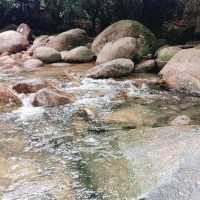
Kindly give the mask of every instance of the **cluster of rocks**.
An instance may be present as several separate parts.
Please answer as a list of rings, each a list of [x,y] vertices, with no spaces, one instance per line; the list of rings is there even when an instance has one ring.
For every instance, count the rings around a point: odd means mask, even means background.
[[[97,36],[97,37],[92,44],[92,50],[97,57],[97,66],[90,70],[88,76],[94,78],[110,78],[123,76],[133,72],[138,73],[145,73],[154,72],[160,74],[161,80],[165,82],[169,88],[190,93],[198,94],[200,90],[200,52],[198,44],[193,43],[193,44],[178,45],[174,46],[165,45],[158,48],[158,41],[152,32],[138,22],[127,20],[122,20],[110,26]]]
[[[29,81],[25,81],[17,83],[10,87],[3,85],[0,86],[0,108],[4,108],[6,106],[11,108],[9,109],[16,108],[22,105],[20,94],[24,94],[29,95],[30,103],[35,107],[45,106],[46,107],[50,107],[62,105],[69,104],[74,102],[75,98],[72,94],[62,91],[56,88],[55,84],[53,84],[49,81],[35,80],[31,80]]]
[[[151,31],[139,22],[130,20],[121,20],[109,26],[101,33],[92,42],[85,30],[79,29],[73,29],[53,36],[43,35],[35,38],[32,43],[30,42],[32,37],[31,30],[27,24],[21,24],[16,31],[7,31],[0,33],[0,63],[5,66],[18,70],[22,68],[31,70],[42,66],[46,64],[65,63],[88,63],[96,60],[95,66],[87,72],[87,77],[98,79],[101,78],[117,78],[134,73],[155,73],[160,74],[161,79],[167,84],[169,88],[184,91],[191,93],[199,93],[200,89],[200,50],[198,45],[191,44],[175,46],[164,45],[159,48],[159,42]],[[55,95],[55,91],[51,91],[51,94],[46,90],[40,95],[49,96]],[[42,105],[41,101],[36,99],[34,105]],[[65,94],[57,94],[65,99]],[[52,105],[57,104],[52,102]]]

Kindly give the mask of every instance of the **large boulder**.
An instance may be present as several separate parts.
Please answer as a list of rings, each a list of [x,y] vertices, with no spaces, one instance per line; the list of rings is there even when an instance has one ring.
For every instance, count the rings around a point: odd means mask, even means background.
[[[25,49],[29,44],[29,43],[25,37],[21,34],[15,31],[5,31],[7,32],[0,33],[0,54],[3,53],[7,52],[10,53],[15,53]]]
[[[84,45],[88,42],[88,39],[86,31],[81,29],[73,29],[69,31],[67,31],[62,33],[57,35],[58,36],[52,37],[50,38],[46,46],[49,47],[56,49],[57,51],[61,51],[70,50],[74,48],[79,46]]]
[[[162,48],[158,49],[157,53],[157,57],[156,62],[159,69],[162,69],[173,56],[177,53],[182,50],[180,47],[176,46],[167,46],[163,47],[160,47]]]
[[[116,59],[105,63],[97,66],[91,69],[88,74],[87,76],[91,78],[110,78],[121,77],[130,74],[134,69],[134,63],[129,59],[124,59],[120,58],[122,59]]]
[[[61,52],[62,60],[66,62],[75,62],[82,63],[91,61],[94,57],[94,55],[91,50],[84,46],[80,46],[82,47],[78,47],[73,49],[69,51],[65,51]]]
[[[128,20],[121,20],[111,25],[107,28],[101,33],[97,36],[92,45],[92,49],[95,54],[98,55],[101,50],[105,45],[106,43],[110,42],[114,42],[121,38],[126,37],[131,37],[136,38],[139,45],[138,55],[143,56],[150,54],[154,52],[156,45],[156,41],[157,43],[155,36],[150,30],[140,23],[136,21]]]
[[[61,61],[61,54],[56,50],[52,48],[48,47],[39,47],[35,49],[33,54],[34,56],[35,57],[41,60],[46,63],[51,63]]]
[[[120,39],[112,43],[112,42],[107,43],[101,50],[98,55],[97,58],[97,63],[100,64],[113,60],[118,58],[122,58],[133,59],[135,55],[136,55],[138,50],[137,47],[137,41],[135,38],[129,37],[123,37],[125,38],[120,38]]]
[[[43,106],[50,107],[62,105],[68,104],[73,102],[74,101],[74,97],[70,94],[60,91],[55,90],[51,90],[47,88],[45,88],[40,90],[33,96],[32,100],[32,104],[36,107]]]
[[[187,92],[192,93],[200,93],[200,49],[199,49],[191,48],[193,49],[189,49],[183,50],[177,53],[165,66],[161,71],[160,74],[161,75],[163,80],[167,83],[170,88]]]

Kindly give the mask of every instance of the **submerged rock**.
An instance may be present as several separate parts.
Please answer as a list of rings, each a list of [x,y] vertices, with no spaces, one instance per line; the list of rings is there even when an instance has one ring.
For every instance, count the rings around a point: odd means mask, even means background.
[[[50,107],[62,105],[69,104],[73,102],[74,101],[74,97],[72,95],[65,92],[60,91],[56,90],[52,90],[45,88],[46,89],[42,89],[35,94],[32,99],[32,103],[35,107],[44,106]]]
[[[125,38],[120,38],[120,39],[112,43],[112,42],[107,43],[101,50],[98,55],[97,58],[97,63],[100,64],[116,59],[121,58],[133,59],[134,57],[137,53],[137,41],[135,38],[129,37],[123,37]]]
[[[184,159],[179,166],[171,175],[171,176],[166,179],[159,185],[155,188],[148,194],[141,198],[138,199],[140,200],[183,200],[187,199],[194,200],[198,200],[200,195],[200,188],[199,184],[200,178],[200,171],[199,167],[200,163],[200,152],[199,151],[195,152],[187,153]]]
[[[61,51],[70,50],[74,48],[79,46],[87,44],[88,38],[86,31],[82,29],[77,29],[79,28],[75,29],[74,29],[61,33],[54,37],[50,38],[49,39],[46,46],[49,47],[56,49],[57,51]]]
[[[168,63],[162,70],[159,75],[161,75],[163,80],[167,83],[170,88],[190,93],[200,93],[200,63],[200,49],[199,49],[191,48],[193,49],[189,49],[183,50],[177,53]]]
[[[46,63],[51,63],[61,61],[61,54],[59,52],[52,48],[46,47],[39,47],[35,49],[34,52],[34,57],[35,57],[41,60]]]
[[[139,46],[139,48],[138,52],[139,56],[145,56],[149,54],[153,53],[156,47],[156,41],[157,43],[155,36],[150,30],[140,23],[136,21],[128,20],[122,20],[113,24],[108,27],[101,33],[97,36],[92,45],[92,49],[95,54],[98,55],[102,48],[104,47],[106,43],[110,42],[114,42],[121,38],[126,37],[131,37],[136,38]]]
[[[114,110],[110,113],[106,114],[103,118],[104,123],[109,124],[107,125],[126,127],[133,127],[137,128],[142,127],[151,127],[157,124],[158,118],[156,114],[152,112],[153,108],[151,109],[146,106],[143,106],[136,103],[132,104],[134,105],[124,105],[115,110]],[[125,98],[125,102],[130,101],[130,98]],[[120,100],[124,100],[122,99],[120,98]]]
[[[61,52],[62,60],[66,62],[75,62],[80,63],[89,62],[93,60],[94,56],[94,55],[91,50],[84,46],[80,46],[82,47],[78,47],[73,49],[69,51],[63,51]]]
[[[29,44],[29,43],[25,37],[23,37],[23,35],[16,31],[8,31],[0,33],[0,54],[6,52],[11,53],[15,53],[20,51],[26,49],[26,48]]]
[[[200,175],[199,166],[200,150],[199,152],[200,132],[199,127],[186,126],[184,127],[173,127],[145,128],[127,131],[115,131],[115,138],[113,135],[105,144],[102,140],[101,147],[97,152],[91,147],[83,152],[82,153],[87,159],[87,163],[85,167],[89,177],[93,177],[90,180],[98,191],[108,196],[110,200],[122,199],[161,200],[178,200],[189,199],[196,200],[195,197],[199,197],[199,183],[198,185]]]
[[[90,70],[89,71],[87,76],[91,78],[112,78],[125,76],[131,73],[134,69],[134,63],[129,59],[115,59],[115,60],[107,62],[103,64],[99,65],[95,67]]]

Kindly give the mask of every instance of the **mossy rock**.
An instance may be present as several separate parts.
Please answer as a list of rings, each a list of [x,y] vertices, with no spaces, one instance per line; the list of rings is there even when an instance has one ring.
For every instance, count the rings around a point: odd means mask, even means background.
[[[156,49],[157,44],[157,40],[154,34],[146,27],[140,23],[136,21],[128,20],[121,20],[111,25],[107,28],[101,33],[97,36],[92,45],[92,50],[97,56],[106,43],[110,42],[114,42],[119,39],[125,37],[132,37],[137,39],[139,48],[138,49],[138,53],[139,57],[142,57],[153,53]]]
[[[167,62],[177,53],[182,50],[180,47],[174,46],[168,46],[160,48],[157,52],[157,60],[161,62]]]
[[[157,67],[159,71],[169,62],[169,60],[173,58],[173,56],[175,56],[178,52],[182,50],[180,47],[176,46],[163,46],[165,47],[161,47],[156,53],[156,57],[157,55],[156,61]]]

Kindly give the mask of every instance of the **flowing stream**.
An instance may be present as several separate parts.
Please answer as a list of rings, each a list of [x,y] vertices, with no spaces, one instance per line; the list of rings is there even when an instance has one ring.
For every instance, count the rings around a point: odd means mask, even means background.
[[[188,158],[193,158],[194,153],[198,152],[200,129],[200,103],[199,98],[185,96],[166,91],[157,90],[146,87],[137,88],[133,78],[117,80],[110,79],[106,80],[95,80],[84,78],[84,74],[91,65],[71,66],[69,70],[72,78],[69,79],[68,75],[64,76],[66,68],[46,68],[33,72],[21,72],[17,74],[12,73],[8,76],[1,70],[0,79],[3,84],[11,85],[20,81],[52,80],[59,89],[75,95],[75,102],[64,106],[50,107],[33,107],[30,102],[31,95],[20,94],[19,97],[22,102],[22,106],[11,111],[1,110],[0,115],[0,199],[5,200],[64,200],[69,199],[86,200],[90,199],[95,200],[132,200],[137,199],[159,187],[167,179],[171,177]],[[191,126],[171,127],[170,121],[181,115],[186,115],[191,118]],[[84,109],[89,110],[90,116],[84,114]]]

